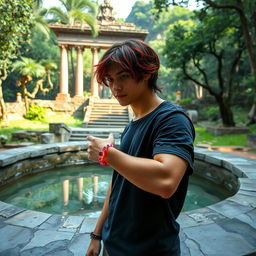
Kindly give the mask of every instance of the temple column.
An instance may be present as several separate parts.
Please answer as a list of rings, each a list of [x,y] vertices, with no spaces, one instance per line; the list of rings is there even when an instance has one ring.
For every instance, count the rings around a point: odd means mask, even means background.
[[[70,100],[70,96],[68,92],[68,46],[66,45],[60,45],[61,54],[60,67],[60,85],[59,92],[56,98],[56,100],[64,101],[68,101]]]
[[[77,55],[76,71],[76,75],[75,92],[75,97],[83,97],[83,52],[84,48],[82,46],[78,46],[76,47]]]
[[[92,96],[97,97],[99,97],[99,93],[98,84],[96,78],[94,74],[95,74],[96,67],[94,66],[98,64],[98,53],[100,49],[97,47],[93,47],[91,48],[92,54],[92,69],[91,86],[91,90]]]

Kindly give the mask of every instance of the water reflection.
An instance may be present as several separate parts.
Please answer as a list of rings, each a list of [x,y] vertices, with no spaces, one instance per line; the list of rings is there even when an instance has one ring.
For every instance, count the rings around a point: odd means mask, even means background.
[[[107,167],[102,167],[98,165],[90,165],[86,166],[73,166],[51,170],[22,178],[4,187],[1,187],[0,194],[0,200],[23,208],[54,214],[73,215],[77,215],[91,217],[99,217],[106,195],[108,186],[111,180],[112,173],[112,169]],[[190,210],[203,207],[217,202],[224,199],[225,197],[230,196],[227,192],[223,190],[223,186],[213,185],[211,182],[193,175],[191,178],[188,193],[183,210]]]
[[[90,185],[84,186],[84,184],[88,183],[88,178],[80,177],[76,179],[76,185],[73,179],[66,179],[62,181],[63,210],[61,214],[75,214],[73,215],[82,214],[85,210],[88,212],[94,212],[101,209],[103,205],[106,194],[106,191],[109,183],[105,181],[101,181],[101,175],[92,175]],[[74,211],[74,206],[75,202],[78,203],[79,201],[79,205],[76,205],[76,209]]]

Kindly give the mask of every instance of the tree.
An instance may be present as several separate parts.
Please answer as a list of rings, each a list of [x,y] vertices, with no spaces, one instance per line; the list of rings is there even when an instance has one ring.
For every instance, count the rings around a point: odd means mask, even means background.
[[[240,0],[215,0],[217,1],[209,0],[197,0],[197,2],[202,2],[206,7],[210,7],[218,9],[230,9],[235,11],[239,17],[242,30],[243,37],[245,42],[246,48],[248,52],[253,80],[252,87],[254,91],[253,103],[250,111],[248,115],[249,119],[248,125],[251,124],[256,123],[256,46],[255,48],[256,42],[256,24],[255,20],[256,14],[256,1]],[[188,4],[189,0],[154,0],[155,8],[160,11],[170,5],[184,5]]]
[[[15,0],[0,0],[0,17],[1,15],[0,24],[0,96],[1,120],[8,120],[3,94],[2,85],[3,81],[7,78],[8,73],[7,71],[10,64],[11,59],[15,58],[16,53],[22,42],[27,41],[29,37],[30,33],[30,29],[32,25],[32,0],[25,0],[21,1]]]
[[[148,4],[144,1],[136,1],[134,5],[133,6],[131,11],[126,19],[126,22],[130,22],[136,24],[137,27],[141,29],[146,29],[150,30],[155,23],[155,22],[152,10],[153,8],[153,4],[151,0]]]
[[[22,95],[24,99],[26,111],[27,113],[29,109],[29,105],[28,98],[35,98],[35,97],[39,90],[43,92],[43,94],[44,94],[48,92],[52,89],[53,89],[53,85],[50,78],[50,73],[51,69],[56,69],[57,65],[56,64],[49,61],[45,62],[41,64],[37,63],[32,59],[21,57],[21,60],[16,61],[13,65],[13,71],[18,71],[22,76],[22,78],[17,81],[17,86],[21,86],[22,90]],[[27,83],[32,81],[34,76],[42,79],[37,80],[36,85],[34,88],[32,93],[30,93],[27,89],[26,85]],[[48,82],[50,86],[48,87],[50,88],[43,88],[43,84],[45,80],[45,76],[47,76]]]
[[[204,88],[215,98],[219,106],[222,122],[224,126],[234,126],[235,124],[231,108],[232,98],[232,92],[234,89],[234,81],[236,77],[240,58],[244,48],[244,43],[241,39],[241,31],[236,26],[236,18],[231,11],[222,16],[217,16],[214,11],[205,13],[204,11],[197,13],[198,18],[192,25],[189,21],[178,22],[173,25],[170,30],[166,42],[166,49],[165,53],[168,58],[168,65],[174,68],[181,67],[184,78],[191,81],[195,84]]]

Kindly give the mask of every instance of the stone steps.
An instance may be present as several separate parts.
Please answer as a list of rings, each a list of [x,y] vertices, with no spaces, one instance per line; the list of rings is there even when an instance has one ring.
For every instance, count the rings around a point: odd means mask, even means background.
[[[124,128],[129,121],[129,117],[128,108],[126,107],[120,106],[118,102],[114,99],[104,99],[96,100],[92,98],[89,103],[86,113],[83,126],[85,128],[120,128]]]

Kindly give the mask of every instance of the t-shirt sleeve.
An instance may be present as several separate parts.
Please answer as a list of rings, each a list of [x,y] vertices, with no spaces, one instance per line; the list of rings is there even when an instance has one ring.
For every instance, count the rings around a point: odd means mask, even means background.
[[[153,143],[153,156],[160,153],[169,154],[173,154],[178,156],[182,158],[188,162],[189,166],[187,170],[188,175],[192,174],[193,170],[194,153],[194,149],[193,144],[195,135],[193,126],[191,122],[186,115],[180,112],[176,112],[170,114],[163,117],[159,117],[159,121],[156,127],[156,131]]]

